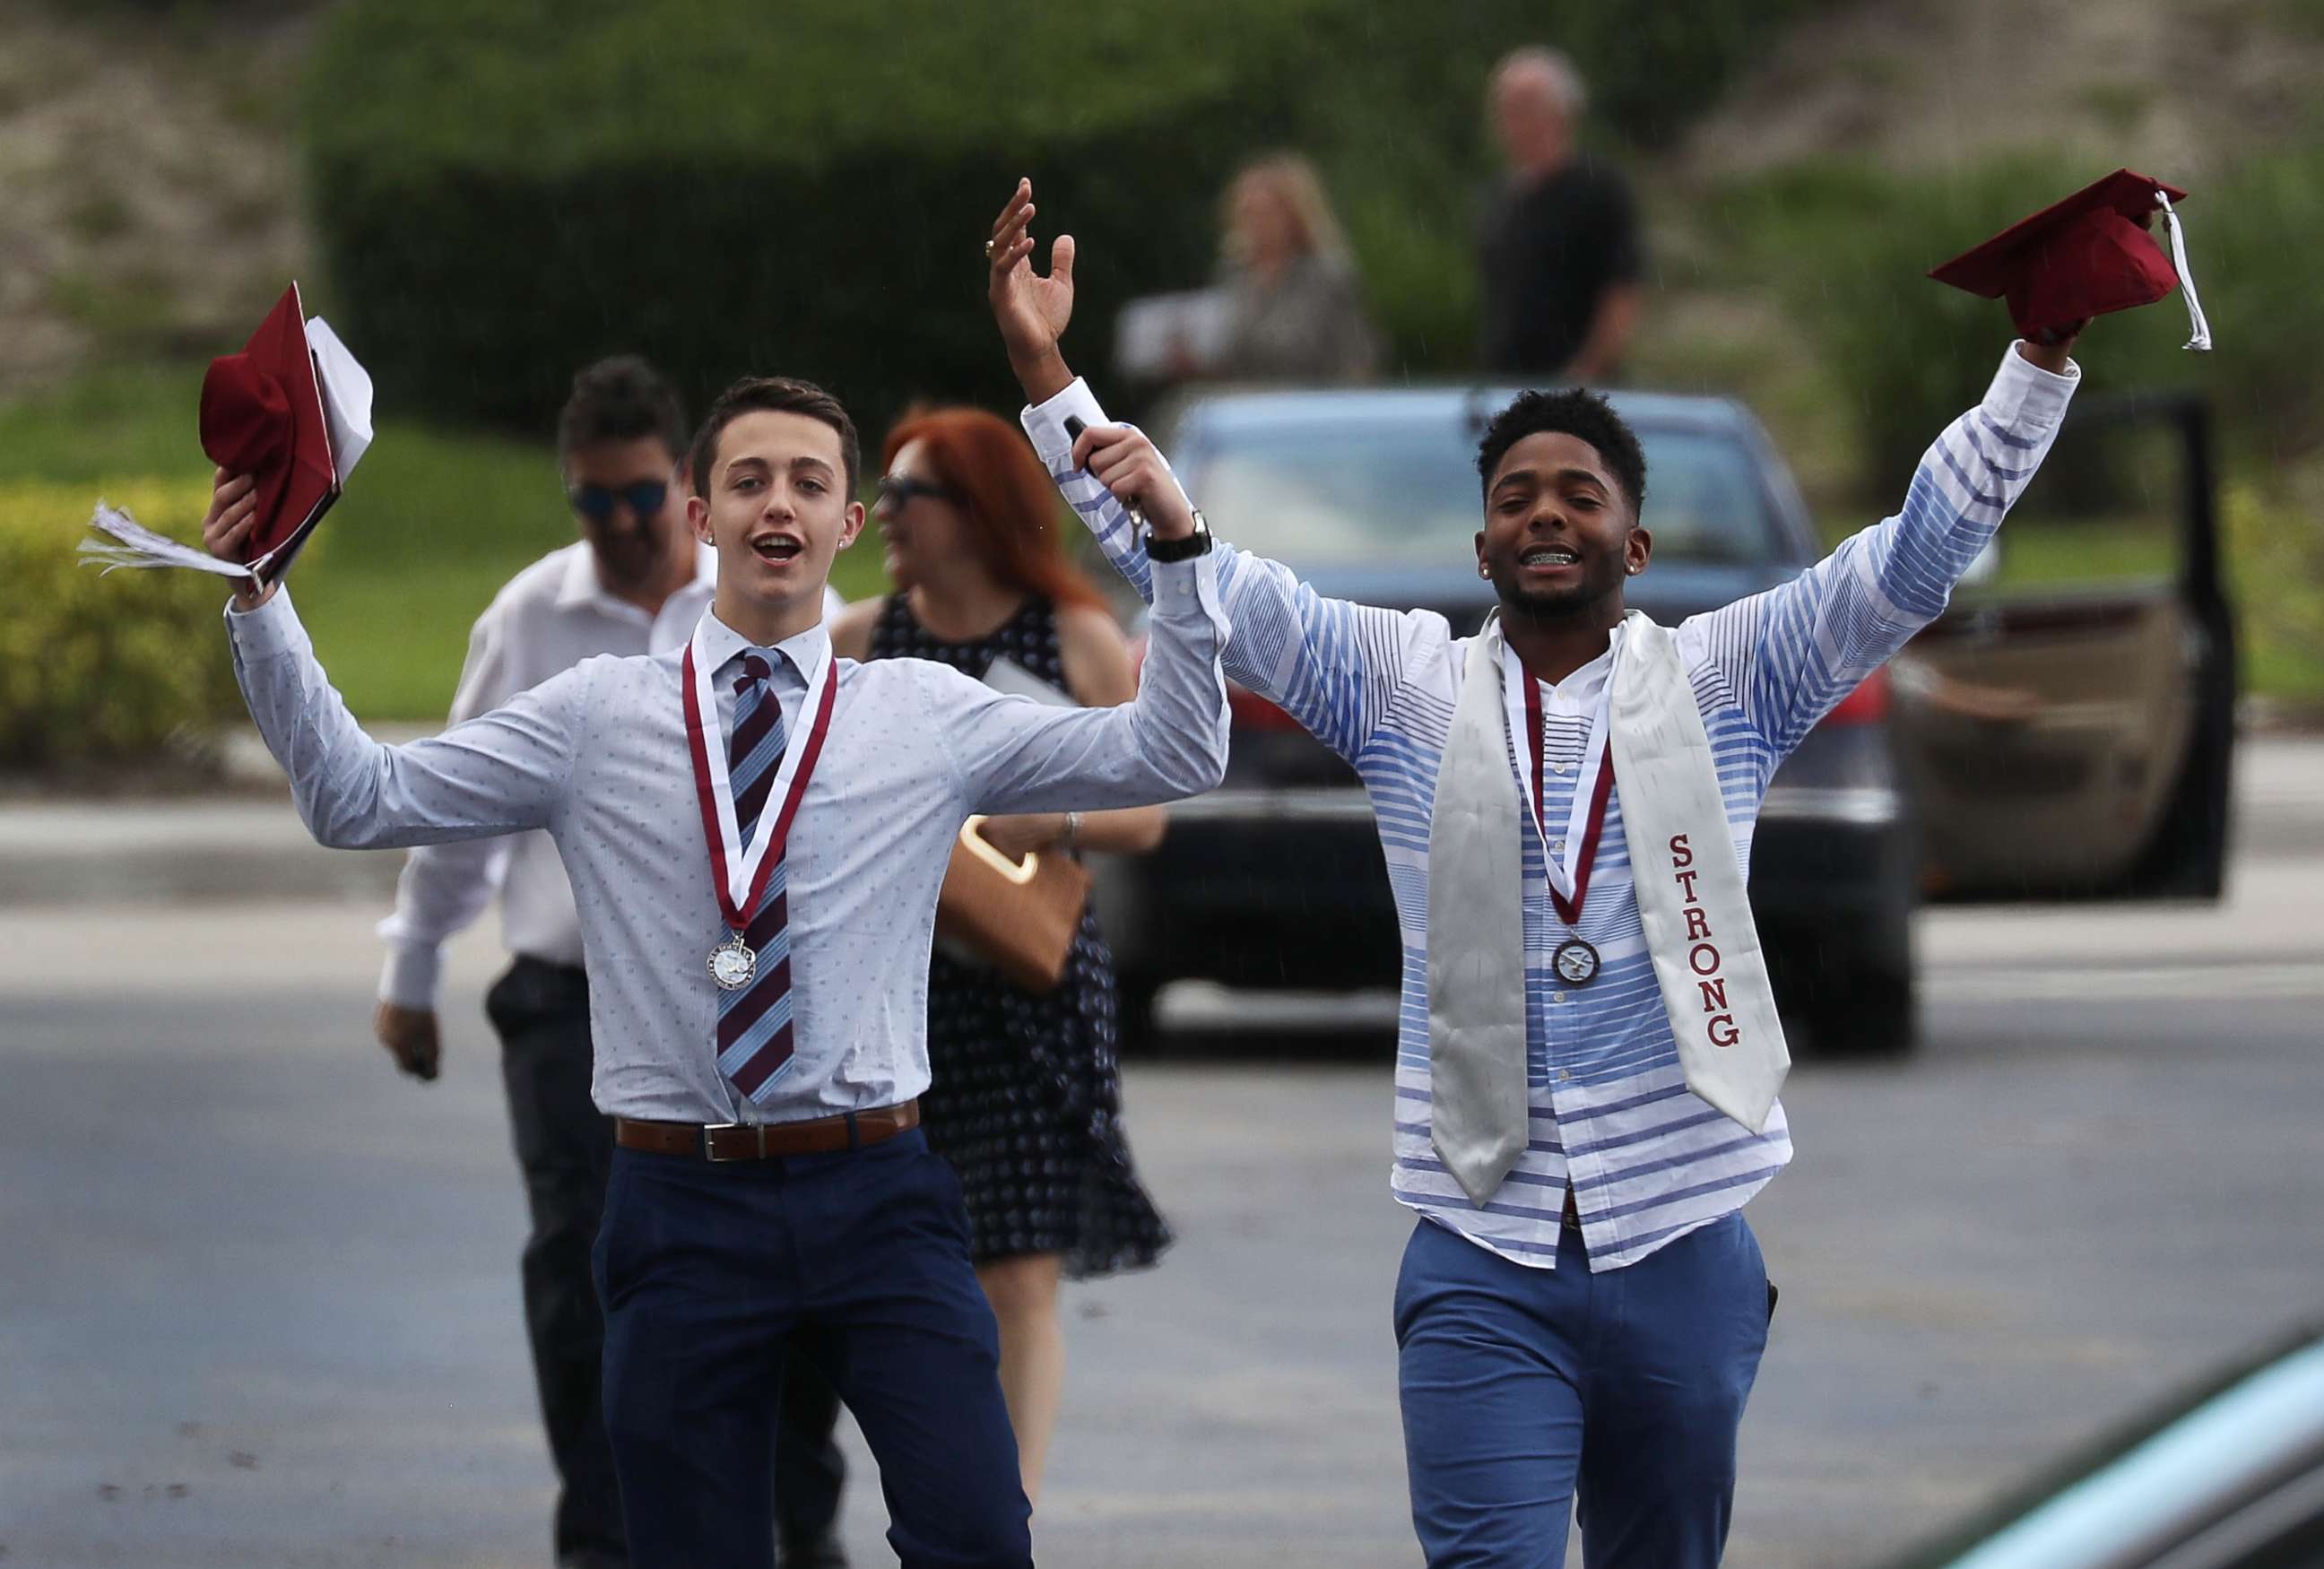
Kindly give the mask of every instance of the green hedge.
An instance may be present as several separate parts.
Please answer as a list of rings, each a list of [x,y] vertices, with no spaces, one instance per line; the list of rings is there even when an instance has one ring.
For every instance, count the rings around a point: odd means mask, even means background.
[[[521,429],[545,429],[578,362],[615,348],[636,348],[678,372],[694,405],[742,372],[779,370],[823,381],[872,429],[908,398],[933,393],[1001,397],[1007,374],[982,299],[982,240],[1016,175],[1033,175],[1047,211],[1089,238],[1098,258],[1082,284],[1084,320],[1103,323],[1122,297],[1203,277],[1212,252],[1208,209],[1250,132],[1275,141],[1285,123],[1269,71],[1321,0],[1276,5],[1250,16],[1236,0],[1150,0],[1065,14],[1028,3],[882,5],[814,0],[777,7],[729,0],[655,8],[518,1],[480,8],[453,0],[358,0],[329,25],[312,69],[311,184],[338,318],[392,403]],[[1196,42],[1226,34],[1261,45],[1233,58]],[[1176,42],[1159,58],[1148,38]]]
[[[220,618],[228,588],[218,577],[188,571],[99,571],[78,564],[77,545],[85,537],[95,491],[77,485],[21,482],[0,485],[0,583],[7,584],[7,605],[0,618],[0,770],[42,771],[88,763],[134,763],[200,755],[219,727],[241,713]],[[101,486],[104,496],[156,529],[190,538],[208,503],[206,485],[134,479]]]
[[[1705,106],[1768,24],[1812,0],[1714,0],[1624,13],[1579,1],[1387,6],[1371,0],[1125,0],[1082,9],[1026,0],[801,0],[778,6],[715,0],[654,7],[526,0],[353,0],[327,22],[308,84],[311,190],[331,287],[318,293],[378,376],[388,406],[541,430],[577,362],[632,347],[676,368],[696,402],[736,373],[779,369],[825,381],[873,429],[916,395],[1007,401],[1010,390],[982,303],[979,242],[1015,175],[1034,175],[1047,214],[1086,243],[1078,357],[1095,368],[1123,297],[1197,282],[1212,270],[1218,192],[1241,158],[1286,143],[1316,152],[1334,182],[1398,360],[1420,371],[1466,364],[1471,330],[1469,236],[1478,184],[1489,169],[1479,92],[1492,57],[1521,41],[1554,38],[1582,59],[1615,134],[1653,143]]]

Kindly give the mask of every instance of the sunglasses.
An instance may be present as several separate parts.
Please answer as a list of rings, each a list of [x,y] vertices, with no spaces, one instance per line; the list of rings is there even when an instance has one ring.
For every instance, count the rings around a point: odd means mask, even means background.
[[[626,503],[634,516],[642,520],[658,514],[665,503],[670,485],[666,480],[647,480],[612,489],[589,483],[576,486],[567,493],[572,510],[593,523],[603,524],[610,519],[617,503]]]
[[[880,500],[899,512],[918,497],[927,497],[951,502],[957,502],[957,494],[949,486],[902,475],[888,475],[881,477],[875,484]]]

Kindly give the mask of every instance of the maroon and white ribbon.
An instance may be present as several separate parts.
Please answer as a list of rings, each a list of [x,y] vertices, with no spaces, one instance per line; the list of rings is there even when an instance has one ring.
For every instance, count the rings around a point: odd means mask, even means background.
[[[750,844],[741,844],[726,747],[719,737],[710,661],[704,650],[706,616],[685,651],[682,680],[689,750],[720,911],[733,931],[745,930],[776,865],[828,732],[837,688],[836,661],[827,647],[807,682],[812,722],[792,725],[769,797],[779,808],[761,811]]]

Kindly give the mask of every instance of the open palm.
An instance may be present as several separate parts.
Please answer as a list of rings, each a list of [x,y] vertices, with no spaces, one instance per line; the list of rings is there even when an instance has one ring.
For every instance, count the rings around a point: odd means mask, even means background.
[[[1073,265],[1075,246],[1071,235],[1059,235],[1052,245],[1049,273],[1044,277],[1033,265],[1034,239],[1028,228],[1034,213],[1029,180],[1022,180],[993,226],[990,255],[989,298],[1012,362],[1022,365],[1053,354],[1071,318],[1074,299]]]

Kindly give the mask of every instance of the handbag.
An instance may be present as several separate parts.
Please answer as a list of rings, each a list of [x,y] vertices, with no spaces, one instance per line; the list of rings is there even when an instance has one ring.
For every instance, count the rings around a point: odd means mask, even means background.
[[[981,835],[982,816],[968,817],[954,846],[936,909],[937,936],[966,947],[1020,989],[1038,993],[1052,991],[1061,983],[1090,893],[1090,873],[1067,854],[1038,852],[1014,862]]]

